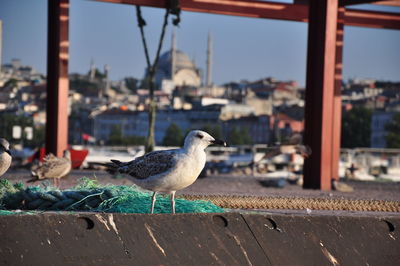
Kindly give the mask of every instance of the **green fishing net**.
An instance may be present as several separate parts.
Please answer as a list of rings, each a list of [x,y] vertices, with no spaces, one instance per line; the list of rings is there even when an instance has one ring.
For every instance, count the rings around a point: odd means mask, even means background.
[[[7,180],[0,180],[0,215],[15,214],[15,212],[10,210],[21,208],[33,211],[37,206],[37,210],[78,211],[109,212],[110,213],[149,213],[151,204],[151,192],[145,191],[136,186],[99,185],[98,180],[83,178],[78,185],[71,189],[59,191],[54,188],[50,187],[45,188],[37,186],[24,187],[22,184],[12,184]],[[180,198],[176,198],[176,213],[217,213],[224,212],[224,210],[210,202],[201,200],[191,201]],[[155,206],[154,213],[171,213],[170,195],[166,195],[158,194]]]

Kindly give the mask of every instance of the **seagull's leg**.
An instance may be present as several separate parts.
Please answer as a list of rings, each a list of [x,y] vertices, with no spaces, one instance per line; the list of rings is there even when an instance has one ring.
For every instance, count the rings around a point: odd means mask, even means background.
[[[157,192],[155,192],[157,191],[153,192],[152,198],[151,209],[151,214],[155,213],[154,212],[154,208],[156,200],[156,196]]]
[[[58,187],[57,186],[56,178],[53,178],[53,183],[54,187]]]
[[[172,213],[175,214],[175,192],[177,191],[172,191],[171,194],[171,203]]]

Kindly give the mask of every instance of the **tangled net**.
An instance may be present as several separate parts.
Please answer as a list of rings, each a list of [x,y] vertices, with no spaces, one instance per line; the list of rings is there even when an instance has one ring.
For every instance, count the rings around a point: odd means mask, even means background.
[[[39,187],[24,187],[23,183],[12,184],[7,180],[0,180],[0,215],[15,214],[13,210],[74,211],[87,211],[121,213],[149,213],[151,202],[150,193],[133,186],[122,186],[110,185],[102,186],[95,180],[84,178],[79,185],[72,189],[63,191],[46,189]],[[179,195],[176,199],[176,212],[181,213],[213,213],[224,212],[223,208],[234,209],[265,209],[326,210],[359,211],[400,212],[400,201],[371,200],[336,198],[268,197],[225,195]],[[158,195],[154,213],[170,213],[171,208],[169,196]]]
[[[15,212],[8,211],[18,209],[22,210],[63,211],[90,211],[101,212],[124,213],[149,213],[151,202],[151,196],[149,192],[142,191],[138,187],[130,186],[120,186],[112,185],[102,186],[95,180],[84,178],[79,185],[72,189],[62,191],[58,190],[46,189],[36,186],[25,188],[22,183],[12,184],[7,180],[0,180],[0,214],[7,215]],[[184,199],[176,199],[176,212],[181,213],[210,213],[223,212],[223,209],[210,202],[199,200],[192,201]],[[154,213],[170,213],[171,211],[169,196],[158,195]]]

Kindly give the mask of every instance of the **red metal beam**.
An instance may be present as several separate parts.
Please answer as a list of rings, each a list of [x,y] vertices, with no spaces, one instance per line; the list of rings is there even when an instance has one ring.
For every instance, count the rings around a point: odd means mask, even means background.
[[[396,29],[399,30],[400,28],[400,13],[381,12],[361,10],[350,9],[346,9],[345,12],[344,21],[346,26],[354,26],[376,28]]]
[[[264,18],[297,21],[307,21],[307,7],[302,5],[297,5],[282,3],[262,1],[242,0],[180,0],[180,6],[182,10],[186,11],[207,13],[227,15],[260,18]],[[152,0],[148,1],[144,0],[95,0],[93,1],[116,3],[154,7],[165,8],[167,1],[162,1]]]
[[[373,2],[379,2],[379,0],[378,1],[376,0],[339,0],[339,5],[342,6],[356,5],[361,4],[369,4]],[[384,0],[380,0],[382,1]]]
[[[400,6],[400,0],[394,0],[390,1],[380,1],[374,2],[371,4],[380,5],[395,6]]]
[[[46,116],[47,120],[46,125],[46,153],[50,152],[58,156],[62,156],[63,150],[67,149],[68,121],[68,91],[69,87],[68,72],[68,63],[69,55],[68,51],[69,45],[68,33],[69,25],[69,0],[48,0],[48,45],[47,68],[47,103]]]
[[[341,97],[342,79],[342,72],[343,66],[342,62],[343,58],[344,28],[344,14],[345,8],[339,6],[338,13],[336,36],[335,69],[334,84],[333,107],[332,132],[332,172],[331,174],[333,179],[339,180],[339,164],[340,158],[341,136],[341,123],[342,101]]]
[[[311,0],[309,7],[309,17],[308,38],[307,61],[306,92],[305,97],[305,143],[311,147],[312,153],[310,157],[305,160],[304,169],[304,188],[309,188],[325,190],[331,190],[332,168],[332,143],[333,135],[332,124],[334,108],[333,102],[335,78],[335,60],[338,0]]]
[[[181,10],[188,11],[237,16],[273,19],[306,22],[308,21],[308,6],[301,4],[291,4],[263,1],[241,0],[180,0]],[[346,26],[354,26],[378,28],[396,29],[400,29],[400,14],[396,13],[347,9],[345,13],[344,22]],[[94,0],[94,1],[144,6],[166,8],[166,1],[150,0]]]

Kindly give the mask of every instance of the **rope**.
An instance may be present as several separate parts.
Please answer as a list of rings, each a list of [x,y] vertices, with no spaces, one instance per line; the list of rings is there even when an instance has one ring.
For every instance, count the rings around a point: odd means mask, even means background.
[[[30,188],[11,194],[2,199],[3,208],[8,209],[37,210],[91,210],[95,209],[106,200],[113,198],[113,193],[107,189],[97,189],[73,191],[47,191],[49,192],[36,191]]]
[[[400,201],[373,200],[334,198],[321,198],[287,197],[244,196],[230,195],[180,195],[177,197],[192,201],[197,200],[208,201],[222,208],[231,209],[264,209],[321,210],[350,211],[368,211],[391,212],[400,212]],[[54,191],[44,191],[34,187],[24,188],[18,184],[12,185],[7,182],[0,182],[0,208],[5,209],[44,210],[75,210],[79,211],[96,210],[102,210],[101,204],[105,204],[111,200],[124,196],[116,191],[112,190],[112,187],[102,188],[88,188],[80,190]]]
[[[400,202],[396,201],[374,200],[345,199],[341,198],[331,199],[333,198],[307,198],[281,197],[249,196],[219,195],[180,195],[179,197],[189,200],[202,200],[209,201],[222,208],[239,209],[281,209],[304,210],[308,209],[313,210],[332,210],[355,211],[369,211],[392,212],[400,212]]]

